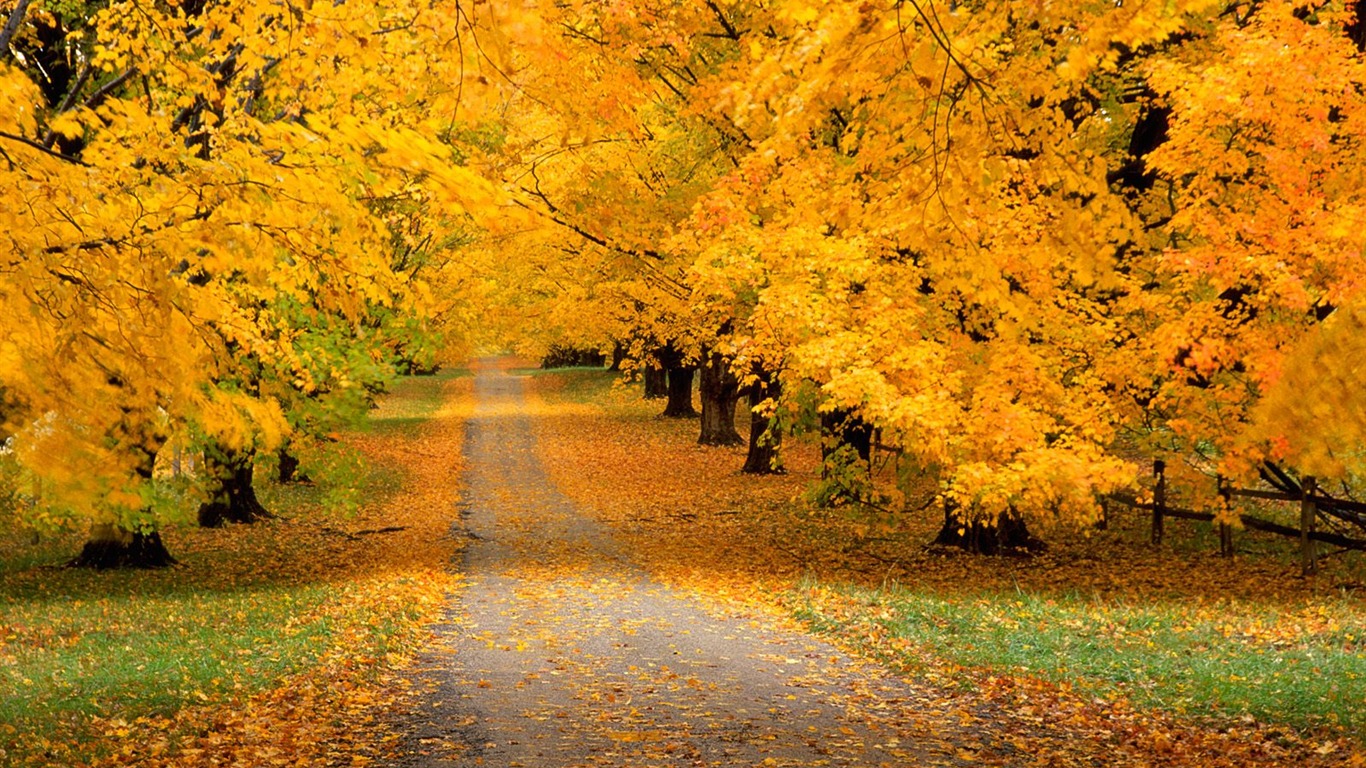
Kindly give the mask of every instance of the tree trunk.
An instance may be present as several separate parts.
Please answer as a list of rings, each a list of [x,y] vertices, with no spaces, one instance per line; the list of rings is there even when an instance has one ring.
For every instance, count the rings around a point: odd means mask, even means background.
[[[80,555],[67,563],[67,567],[95,568],[101,570],[119,568],[153,568],[170,566],[177,562],[169,553],[156,531],[134,532],[110,522],[92,525],[91,534]],[[152,481],[157,453],[162,440],[157,438],[158,449],[143,447],[138,449],[142,455],[135,472],[143,482]]]
[[[652,362],[647,362],[644,372],[644,399],[663,399],[668,397],[669,391],[668,386],[667,373],[662,367],[658,367]]]
[[[753,474],[778,474],[784,472],[780,459],[781,433],[776,429],[771,429],[773,420],[757,412],[756,408],[766,399],[771,398],[776,400],[780,393],[780,384],[772,374],[757,370],[758,378],[750,388],[748,396],[750,411],[749,449],[742,472]]]
[[[700,414],[693,408],[692,401],[693,380],[697,368],[691,367],[676,367],[667,369],[668,387],[668,400],[662,416],[669,418],[696,418]]]
[[[994,525],[986,521],[978,520],[967,522],[961,519],[954,505],[945,502],[945,524],[934,541],[935,545],[956,547],[975,554],[990,555],[1037,552],[1046,549],[1045,543],[1031,535],[1023,518],[1013,509],[1000,516]]]
[[[19,409],[18,404],[10,395],[3,385],[0,385],[0,446],[2,446],[12,437],[12,433],[7,430],[6,426],[12,416],[14,416]]]
[[[871,501],[879,495],[871,484],[871,448],[873,440],[873,427],[849,409],[837,409],[820,415],[822,460],[821,478],[816,499],[821,506],[836,507],[849,503],[863,503]]]
[[[227,522],[236,523],[252,523],[272,516],[258,501],[253,486],[254,451],[239,452],[219,447],[211,447],[206,450],[204,466],[211,484],[210,497],[198,510],[198,519],[201,527],[218,527]]]
[[[866,463],[870,461],[873,432],[872,426],[848,409],[838,409],[821,415],[822,443],[822,454],[823,464],[843,445],[852,446],[860,460]]]
[[[299,472],[300,460],[290,451],[287,444],[277,450],[277,464],[278,468],[277,481],[283,483],[299,482],[303,483],[310,482],[310,478],[305,474]]]
[[[620,341],[614,341],[611,359],[611,363],[608,370],[614,372],[620,372],[623,363],[626,359],[627,353],[627,347]]]
[[[605,358],[601,351],[595,348],[585,348],[568,345],[551,344],[543,356],[540,363],[540,368],[544,370],[559,368],[581,367],[600,368],[605,364]]]
[[[714,446],[731,446],[744,444],[744,440],[734,428],[736,403],[739,395],[739,382],[731,371],[728,363],[721,354],[714,352],[705,357],[699,384],[699,394],[701,405],[701,428],[698,444]]]
[[[67,567],[92,568],[102,570],[120,568],[154,568],[171,566],[177,562],[168,552],[156,531],[145,533],[134,532],[113,524],[105,523],[93,525],[89,538],[80,555],[67,563]]]
[[[395,370],[402,375],[417,376],[434,376],[440,367],[433,354],[427,351],[419,349],[413,349],[401,344],[396,350],[396,359]]]

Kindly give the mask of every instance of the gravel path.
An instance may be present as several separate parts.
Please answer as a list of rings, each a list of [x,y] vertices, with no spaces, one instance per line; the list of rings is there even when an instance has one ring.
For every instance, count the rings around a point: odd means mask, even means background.
[[[398,716],[405,734],[403,766],[567,767],[572,766],[905,766],[958,765],[989,752],[1000,760],[1003,744],[984,745],[981,723],[969,712],[950,719],[934,696],[816,639],[750,618],[720,615],[693,598],[665,588],[631,565],[610,534],[557,493],[536,457],[534,425],[523,404],[523,380],[486,365],[475,382],[479,405],[468,427],[465,525],[472,539],[462,566],[470,582],[453,605],[433,647],[419,659],[411,710]]]

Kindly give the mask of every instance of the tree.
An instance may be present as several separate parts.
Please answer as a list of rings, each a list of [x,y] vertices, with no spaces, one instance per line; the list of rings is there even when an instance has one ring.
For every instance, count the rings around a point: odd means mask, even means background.
[[[462,31],[456,14],[423,6],[343,4],[325,16],[286,13],[274,6],[227,2],[179,9],[118,2],[91,11],[75,54],[79,71],[58,101],[9,63],[0,68],[0,174],[14,194],[0,203],[9,260],[0,271],[0,302],[8,316],[33,318],[31,325],[0,329],[0,380],[26,404],[11,420],[17,457],[45,489],[34,523],[90,522],[103,550],[123,549],[125,556],[81,559],[92,564],[157,564],[139,544],[173,513],[158,495],[153,463],[167,435],[193,428],[236,452],[262,434],[271,446],[290,428],[277,399],[244,384],[238,361],[251,360],[273,373],[302,378],[309,365],[296,357],[295,333],[273,307],[285,296],[361,329],[373,308],[421,307],[420,292],[389,264],[391,232],[371,201],[418,189],[429,206],[456,210],[492,200],[487,185],[460,163],[434,126],[433,112],[450,120],[461,114],[447,86],[465,62],[409,55]],[[18,3],[5,26],[7,44],[26,24],[29,3]],[[396,87],[427,109],[394,110]],[[371,38],[401,18],[407,25]]]
[[[1359,211],[1357,112],[1362,77],[1350,19],[1329,5],[1259,4],[1227,8],[1206,3],[1047,8],[1003,1],[938,15],[923,6],[811,8],[795,3],[775,7],[723,79],[697,88],[714,99],[697,107],[722,114],[751,139],[753,151],[698,204],[691,228],[701,300],[733,307],[736,346],[785,361],[786,376],[820,385],[822,413],[856,412],[880,431],[882,441],[934,476],[961,529],[1006,520],[1087,524],[1097,513],[1094,497],[1133,482],[1136,473],[1116,445],[1120,434],[1205,472],[1248,477],[1266,456],[1290,456],[1288,437],[1266,435],[1276,397],[1258,410],[1297,339],[1355,295],[1344,265],[1358,261],[1363,248],[1344,218]]]
[[[731,370],[730,362],[716,350],[710,350],[704,356],[699,385],[701,431],[698,442],[704,445],[727,446],[744,444],[745,440],[736,431],[734,425],[736,404],[739,398],[739,380]]]
[[[721,28],[712,9],[660,3],[635,3],[631,19],[591,3],[570,3],[543,9],[539,26],[514,47],[508,146],[516,160],[506,169],[522,206],[542,225],[522,233],[512,250],[520,257],[502,269],[516,271],[501,283],[509,289],[503,304],[535,328],[514,327],[512,337],[551,337],[576,345],[578,336],[597,341],[625,340],[625,352],[645,374],[647,396],[670,396],[666,416],[696,418],[690,392],[704,338],[689,306],[689,254],[667,247],[698,197],[731,161],[732,137],[692,113],[686,97],[699,73],[717,68],[734,50],[736,41],[712,35]]]
[[[1365,198],[1361,185],[1366,71],[1347,16],[1332,4],[1269,3],[1222,16],[1210,31],[1147,65],[1147,80],[1171,114],[1166,140],[1148,157],[1161,192],[1167,199],[1160,233],[1175,245],[1155,261],[1153,282],[1158,285],[1141,309],[1152,330],[1146,344],[1136,344],[1134,365],[1158,371],[1151,396],[1162,427],[1156,434],[1169,457],[1204,456],[1206,468],[1236,478],[1254,478],[1262,461],[1283,462],[1322,477],[1345,477],[1361,435],[1344,427],[1355,400],[1336,374],[1351,351],[1341,342],[1361,299],[1358,275],[1366,237],[1357,223]],[[1310,414],[1332,408],[1346,420],[1333,423]]]
[[[1057,4],[996,0],[944,9],[924,4],[703,4],[569,2],[535,8],[493,3],[477,22],[457,8],[343,3],[324,15],[237,0],[180,11],[115,3],[81,21],[5,26],[26,60],[52,59],[52,40],[80,31],[74,66],[4,70],[0,83],[0,174],[20,195],[0,203],[10,253],[28,256],[0,269],[0,310],[36,319],[35,331],[0,330],[0,380],[20,404],[10,426],[30,471],[50,473],[36,447],[82,458],[91,483],[58,482],[71,510],[117,486],[120,502],[73,516],[143,531],[156,527],[138,467],[166,435],[192,428],[234,450],[266,449],[308,424],[309,386],[356,362],[325,344],[303,359],[315,332],[424,366],[433,330],[467,347],[486,339],[540,353],[553,344],[602,349],[619,341],[634,365],[666,371],[670,413],[692,416],[691,378],[703,366],[703,442],[735,440],[726,409],[743,386],[751,386],[750,472],[772,467],[780,431],[767,420],[826,417],[857,464],[868,461],[862,429],[915,470],[897,482],[932,482],[951,517],[945,532],[1087,524],[1100,515],[1096,497],[1136,483],[1135,446],[1200,475],[1250,477],[1267,464],[1346,477],[1356,466],[1334,442],[1360,443],[1353,419],[1310,419],[1296,389],[1348,410],[1357,407],[1344,364],[1360,299],[1363,97],[1360,18],[1331,2]],[[260,368],[259,386],[243,373],[243,360]]]
[[[752,373],[752,381],[747,388],[750,419],[747,456],[742,471],[748,474],[775,474],[784,472],[780,452],[782,434],[772,414],[781,396],[781,384],[779,379],[757,364]]]
[[[527,68],[524,86],[543,82],[586,97],[571,105],[551,99],[516,115],[557,142],[523,165],[524,205],[557,225],[579,261],[556,276],[567,285],[608,285],[621,299],[615,321],[662,346],[722,350],[738,373],[769,370],[785,381],[782,410],[807,380],[817,385],[820,414],[855,413],[933,483],[961,526],[1087,524],[1099,514],[1096,497],[1136,482],[1136,466],[1119,445],[1142,446],[1205,472],[1247,476],[1266,457],[1290,459],[1287,437],[1270,434],[1272,393],[1290,349],[1355,294],[1345,269],[1362,251],[1346,221],[1357,213],[1359,67],[1359,20],[1331,4],[1184,2],[1055,6],[1003,0],[942,11],[922,4],[812,6],[798,1],[757,6],[637,4],[630,15],[575,2],[547,11],[535,43],[552,47],[564,68]],[[580,70],[595,73],[593,86],[562,87]],[[599,290],[587,311],[599,313],[611,294]]]
[[[1075,162],[1089,150],[1070,122],[1045,106],[1064,101],[1076,85],[1064,82],[1051,93],[1038,69],[1058,52],[1042,45],[1011,59],[994,46],[975,46],[976,37],[1002,34],[1000,13],[967,11],[942,20],[851,7],[816,17],[794,6],[775,14],[774,33],[755,41],[726,102],[716,104],[755,141],[754,153],[699,206],[695,224],[709,272],[727,277],[726,290],[747,305],[738,343],[786,360],[787,375],[820,383],[824,412],[855,411],[881,431],[884,441],[940,475],[941,488],[968,514],[990,519],[1030,494],[1066,500],[1064,514],[1081,518],[1094,514],[1092,494],[1128,480],[1126,466],[1093,443],[1071,439],[1085,430],[1114,430],[1114,418],[1103,395],[1078,396],[1072,371],[1105,335],[1083,316],[1096,305],[1085,298],[1085,286],[1096,284],[1097,257],[1116,248],[1108,239],[1125,233],[1113,226],[1079,233],[1059,224],[1066,215],[1087,222],[1107,211],[1105,179],[1095,162]],[[982,49],[1000,71],[984,84],[986,63],[964,62],[958,52]],[[759,103],[801,103],[792,112],[753,109]],[[1036,514],[1047,515],[1060,505],[1041,502]],[[1077,215],[1083,195],[1091,197],[1084,218]],[[1025,8],[1018,29],[1030,29]],[[1001,136],[1003,125],[1025,129]],[[942,141],[954,135],[952,152]]]

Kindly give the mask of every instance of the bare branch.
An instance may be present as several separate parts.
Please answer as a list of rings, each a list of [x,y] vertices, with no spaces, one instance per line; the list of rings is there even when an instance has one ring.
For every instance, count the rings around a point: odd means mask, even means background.
[[[736,41],[740,40],[740,34],[725,16],[722,11],[713,0],[706,0],[706,4],[713,12],[724,29],[727,37]]]

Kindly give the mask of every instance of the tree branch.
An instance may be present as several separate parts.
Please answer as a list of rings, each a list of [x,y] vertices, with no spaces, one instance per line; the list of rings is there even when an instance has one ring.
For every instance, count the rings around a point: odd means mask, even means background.
[[[86,98],[82,105],[84,108],[91,109],[98,107],[110,94],[130,79],[135,72],[135,68],[129,68],[98,88]],[[85,86],[93,72],[93,68],[87,65],[79,74],[76,82],[71,88],[53,114],[61,114],[71,109],[79,95],[80,90]],[[44,131],[41,143],[46,147],[51,148],[56,142],[57,137],[54,131],[49,127]]]
[[[54,114],[62,114],[71,108],[80,92],[91,76],[93,68],[87,63],[79,73],[76,80],[54,112]],[[56,140],[56,134],[49,126],[44,132],[41,142],[47,147],[51,148]]]
[[[82,105],[86,108],[94,108],[98,106],[114,91],[123,84],[135,74],[136,70],[131,67],[101,86],[88,97]]]
[[[57,254],[72,251],[79,251],[92,250],[121,244],[124,241],[114,238],[100,238],[70,245],[58,245],[50,246],[44,249],[44,253],[51,254]]]
[[[736,41],[740,40],[740,34],[736,29],[729,21],[721,10],[713,0],[706,0],[706,4],[713,12],[724,29],[727,37]]]
[[[22,136],[6,132],[0,131],[0,137],[23,144],[50,156],[75,164],[85,167],[89,167],[89,164],[78,158],[67,155],[46,146],[42,143]]]
[[[685,299],[688,293],[687,287],[675,279],[661,271],[654,261],[663,261],[664,255],[651,249],[638,250],[615,243],[568,220],[563,213],[539,188],[533,189],[522,186],[522,191],[540,200],[547,210],[536,212],[549,218],[552,222],[577,234],[584,239],[610,251],[634,258],[649,269],[656,279],[662,283],[670,294],[679,299]],[[514,199],[516,204],[528,210],[536,210],[525,202]]]
[[[12,11],[4,27],[0,32],[0,51],[9,52],[11,41],[25,17],[28,9],[31,4],[31,0],[20,0]]]

